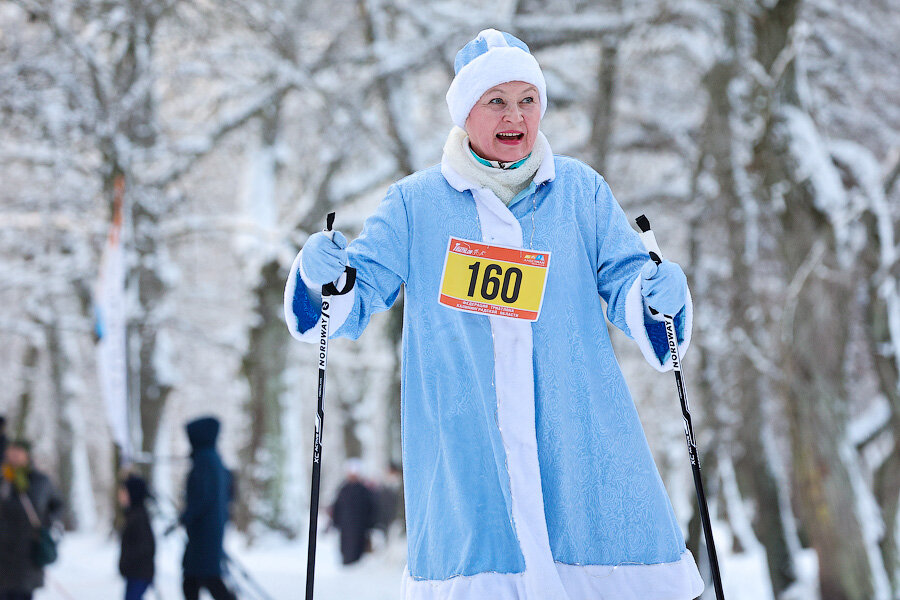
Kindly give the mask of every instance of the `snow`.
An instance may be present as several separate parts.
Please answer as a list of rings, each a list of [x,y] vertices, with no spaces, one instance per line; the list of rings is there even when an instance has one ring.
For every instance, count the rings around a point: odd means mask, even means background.
[[[124,597],[124,582],[117,570],[119,548],[117,538],[97,533],[72,533],[65,536],[60,546],[60,560],[46,570],[46,585],[34,595],[34,600],[66,600],[111,599]],[[380,554],[367,554],[359,563],[345,567],[341,565],[336,531],[320,534],[317,544],[316,600],[344,600],[348,598],[363,600],[394,600],[399,597],[401,578],[405,562],[405,540],[398,540]],[[276,536],[261,538],[250,548],[232,531],[226,537],[226,553],[259,584],[272,600],[294,600],[303,596],[305,588],[307,553],[305,537],[292,541]],[[144,596],[149,600],[178,600],[182,599],[180,566],[183,549],[183,537],[180,533],[162,537],[157,527],[156,595],[151,591]],[[239,583],[239,598],[264,600],[262,595],[253,593],[252,584]]]
[[[355,565],[343,566],[340,560],[337,534],[334,530],[326,532],[320,530],[317,546],[315,599],[320,600],[398,600],[405,562],[406,538],[395,537],[388,545],[376,537],[377,551],[366,555]],[[65,536],[60,546],[60,560],[46,570],[46,585],[34,595],[34,600],[63,600],[112,599],[124,596],[124,581],[117,572],[119,546],[116,537],[99,533],[72,533]],[[226,535],[226,553],[260,585],[271,600],[295,600],[303,596],[305,588],[307,551],[305,535],[292,541],[275,534],[258,538],[250,548],[234,530]],[[713,522],[726,597],[730,600],[774,600],[767,572],[765,552],[761,547],[741,554],[728,554],[727,549],[732,545],[728,528],[723,522]],[[149,600],[178,600],[182,599],[180,563],[184,541],[181,532],[163,538],[159,532],[165,527],[157,523],[156,596],[151,590],[145,597]],[[815,552],[805,550],[798,557],[801,580],[784,596],[784,600],[812,600],[817,598]],[[264,600],[263,596],[252,591],[253,584],[239,583],[240,599]],[[707,591],[703,598],[714,598],[712,584],[707,580]]]
[[[887,399],[883,396],[877,396],[869,406],[851,420],[848,427],[848,438],[854,446],[858,446],[872,438],[881,430],[885,427],[889,420],[891,415],[891,408]]]
[[[768,569],[764,551],[755,551],[733,556],[724,564],[723,581],[723,590],[728,600],[770,600],[774,598],[768,574]],[[702,598],[715,598],[713,587],[711,583],[707,581],[707,590]]]
[[[827,145],[818,131],[811,117],[806,113],[795,107],[788,106],[781,109],[785,123],[785,127],[790,130],[787,136],[790,141],[793,158],[797,161],[796,172],[796,181],[810,181],[814,188],[816,205],[831,217],[834,222],[840,225],[850,220],[846,212],[851,205],[847,200],[842,183],[827,150]]]

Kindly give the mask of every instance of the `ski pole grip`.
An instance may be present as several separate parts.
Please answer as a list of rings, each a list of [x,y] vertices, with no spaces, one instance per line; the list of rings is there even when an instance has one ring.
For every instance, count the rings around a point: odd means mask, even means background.
[[[346,278],[344,286],[339,291],[334,282],[323,285],[322,290],[323,295],[331,296],[344,295],[348,293],[355,286],[356,273],[356,269],[352,267],[345,267]],[[324,231],[330,234],[329,238],[333,240],[333,225],[335,217],[335,212],[329,212],[326,217],[326,226]]]
[[[635,220],[640,230],[640,237],[652,260],[658,265],[662,263],[662,254],[650,225],[649,220],[646,216],[642,214]],[[652,315],[657,315],[658,311],[652,307],[648,307]]]
[[[659,247],[654,234],[650,226],[649,220],[646,216],[642,214],[635,220],[640,230],[640,237],[652,260],[658,265],[662,262],[662,253]]]

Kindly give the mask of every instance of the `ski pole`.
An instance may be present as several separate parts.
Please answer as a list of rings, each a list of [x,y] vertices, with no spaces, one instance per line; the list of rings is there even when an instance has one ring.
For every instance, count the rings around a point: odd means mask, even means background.
[[[44,575],[45,579],[50,583],[51,587],[54,587],[59,594],[66,600],[75,600],[75,598],[54,576],[49,573],[45,572]]]
[[[355,282],[356,270],[349,266],[345,268],[346,280],[344,287],[339,291],[333,282],[322,286],[322,298],[318,369],[318,393],[314,440],[309,526],[308,557],[305,600],[313,600],[317,531],[321,470],[322,433],[324,414],[324,399],[328,342],[328,332],[330,316],[330,297],[349,293]],[[327,214],[325,231],[333,238],[332,229],[335,213]]]
[[[689,404],[682,374],[677,338],[674,325],[674,315],[663,315],[669,348],[671,355],[684,423],[684,427],[700,514],[715,592],[717,600],[725,600],[711,525],[708,507],[701,478],[700,461],[693,432]],[[652,259],[658,266],[662,261],[662,254],[646,216],[642,215],[635,220],[641,232],[640,236]],[[658,313],[651,307],[652,314]]]
[[[262,600],[273,600],[273,598],[262,586],[256,579],[252,577],[243,565],[228,553],[223,551],[224,558],[228,566],[239,574],[246,585],[252,591],[252,595]]]

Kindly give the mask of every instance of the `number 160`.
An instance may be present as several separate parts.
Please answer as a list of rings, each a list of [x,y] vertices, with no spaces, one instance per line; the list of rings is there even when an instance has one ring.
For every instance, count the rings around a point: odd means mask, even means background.
[[[502,269],[498,264],[489,263],[484,270],[480,291],[483,298],[487,300],[493,300],[499,293],[504,303],[514,303],[519,295],[522,279],[522,271],[516,267],[509,267],[504,274]],[[468,297],[474,297],[481,264],[479,260],[468,267],[472,272],[467,293]],[[501,283],[501,274],[503,277]]]

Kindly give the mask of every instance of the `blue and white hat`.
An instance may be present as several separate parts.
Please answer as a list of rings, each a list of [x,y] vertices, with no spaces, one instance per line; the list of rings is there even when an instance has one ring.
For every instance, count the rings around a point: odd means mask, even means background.
[[[539,93],[542,118],[547,106],[546,83],[540,67],[525,43],[510,34],[493,29],[487,29],[482,31],[457,53],[454,66],[455,76],[446,95],[448,105],[452,120],[458,126],[464,129],[466,120],[473,106],[486,91],[499,84],[512,81],[523,81],[535,86]]]

